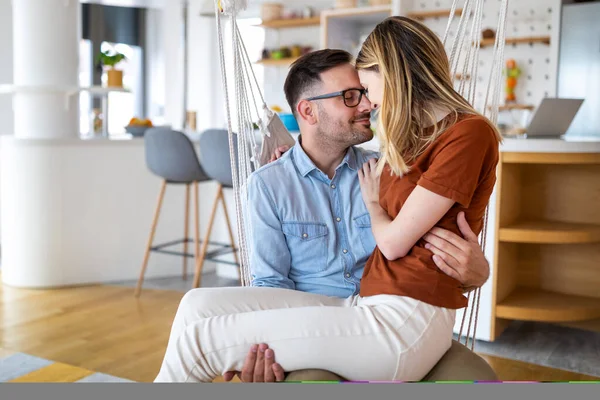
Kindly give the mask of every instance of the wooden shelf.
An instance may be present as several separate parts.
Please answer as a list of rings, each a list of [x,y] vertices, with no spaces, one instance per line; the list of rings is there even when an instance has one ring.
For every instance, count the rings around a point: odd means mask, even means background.
[[[260,64],[268,66],[284,66],[288,65],[292,63],[299,58],[297,57],[289,57],[291,58],[275,59],[266,59],[258,60],[255,64]]]
[[[284,19],[278,20],[267,20],[256,26],[267,28],[272,28],[276,29],[281,28],[308,27],[306,26],[316,26],[320,25],[320,16],[315,16],[317,17],[305,18]]]
[[[518,110],[534,110],[535,106],[531,105],[521,104],[506,104],[504,105],[500,105],[499,107],[499,111]],[[491,107],[492,106],[488,107],[491,108]]]
[[[555,322],[578,321],[595,319],[600,317],[600,298],[595,298],[563,294],[559,293],[530,288],[525,288],[521,287],[516,289],[507,296],[508,297],[496,305],[496,317],[512,320],[541,321],[539,322]]]
[[[557,244],[591,243],[600,242],[600,225],[596,225],[575,223],[569,223],[550,221],[526,221],[516,223],[499,229],[499,240],[503,242],[524,243]]]
[[[528,37],[510,38],[506,38],[505,41],[506,44],[511,44],[534,43],[541,43],[549,45],[550,43],[550,36],[544,36],[540,37]],[[490,46],[494,46],[495,42],[494,38],[490,39],[481,39],[480,46],[483,47]]]
[[[556,153],[550,152],[546,153],[538,152],[503,152],[501,156],[503,164],[540,164],[557,165],[561,164],[574,165],[596,165],[600,164],[600,153]]]
[[[426,11],[421,11],[409,12],[406,16],[410,18],[421,20],[429,18],[442,17],[449,17],[451,10],[449,9],[442,10]],[[455,16],[461,16],[463,11],[462,9],[455,9]]]

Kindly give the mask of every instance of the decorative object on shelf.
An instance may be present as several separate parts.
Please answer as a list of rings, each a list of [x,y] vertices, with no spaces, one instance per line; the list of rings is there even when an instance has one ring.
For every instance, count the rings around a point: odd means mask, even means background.
[[[279,3],[262,3],[261,8],[261,19],[264,21],[275,20],[282,19],[283,11],[283,4]]]
[[[94,108],[91,114],[91,118],[90,119],[91,123],[90,128],[90,135],[97,135],[102,134],[103,130],[103,117],[102,112],[100,108]]]
[[[296,119],[292,113],[280,113],[279,116],[284,125],[289,132],[292,132],[299,131],[299,127]]]
[[[517,84],[519,76],[521,75],[521,71],[514,59],[508,59],[506,62],[505,77],[506,75],[506,93],[505,102],[516,102],[516,96],[514,90]]]
[[[195,131],[197,127],[197,112],[195,111],[187,111],[186,114],[186,127],[191,130]]]
[[[489,28],[482,31],[482,38],[485,39],[495,39],[495,31]]]
[[[302,13],[302,17],[306,19],[311,18],[315,16],[315,13],[312,7],[308,6],[305,6]]]
[[[335,7],[336,9],[343,8],[356,8],[357,6],[357,0],[335,0]]]
[[[262,59],[257,63],[266,64],[285,64],[289,62],[292,62],[299,57],[312,51],[314,49],[310,46],[291,45],[293,46],[284,46],[277,49],[263,49],[262,54]]]
[[[144,135],[146,130],[153,127],[153,124],[150,119],[140,119],[136,117],[133,117],[125,128],[126,132],[130,133],[133,137],[140,137]]]
[[[123,87],[123,71],[116,68],[119,63],[127,59],[125,55],[118,52],[113,52],[111,55],[108,51],[106,52],[100,52],[97,58],[96,65],[102,71],[104,66],[109,67],[107,71],[107,87]]]

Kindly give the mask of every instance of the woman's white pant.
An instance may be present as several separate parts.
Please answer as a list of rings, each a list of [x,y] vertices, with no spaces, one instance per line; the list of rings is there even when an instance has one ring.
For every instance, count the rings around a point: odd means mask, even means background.
[[[435,307],[412,298],[390,295],[381,295],[366,297],[355,296],[345,299],[285,289],[257,287],[195,288],[183,296],[174,320],[165,356],[155,382],[209,382],[228,371],[240,371],[252,344],[265,343],[274,350],[275,360],[287,371],[311,368],[327,370],[353,381],[415,381],[423,378],[451,346],[456,310]]]

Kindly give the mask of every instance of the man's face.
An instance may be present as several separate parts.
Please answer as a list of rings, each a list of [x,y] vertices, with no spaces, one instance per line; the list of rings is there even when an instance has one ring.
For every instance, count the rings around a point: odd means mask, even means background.
[[[316,100],[311,101],[316,105],[317,117],[317,129],[319,137],[329,143],[336,143],[346,147],[366,142],[373,138],[373,133],[370,127],[370,120],[371,104],[367,97],[355,91],[346,93],[346,99],[342,96]],[[362,89],[358,74],[352,65],[348,64],[333,68],[321,74],[322,83],[316,95],[323,95],[353,88]],[[352,106],[357,99],[357,95],[361,100],[356,106]]]

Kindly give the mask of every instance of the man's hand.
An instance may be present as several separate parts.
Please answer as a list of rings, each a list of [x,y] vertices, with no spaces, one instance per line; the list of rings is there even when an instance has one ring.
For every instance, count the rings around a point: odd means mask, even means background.
[[[285,377],[285,373],[281,365],[275,363],[275,359],[273,350],[268,348],[267,344],[261,344],[252,346],[247,356],[241,372],[237,371],[229,371],[224,374],[224,380],[227,382],[231,381],[236,374],[243,382],[276,382],[283,381]]]
[[[269,163],[274,161],[280,158],[286,151],[290,149],[290,146],[286,145],[282,145],[284,146],[279,146],[272,155],[269,161]]]
[[[435,227],[423,237],[427,243],[425,247],[434,253],[433,258],[436,265],[445,273],[461,282],[466,292],[482,286],[487,280],[489,276],[489,264],[481,248],[477,237],[468,224],[465,217],[464,212],[460,212],[457,218],[457,222],[464,239],[450,231]]]

